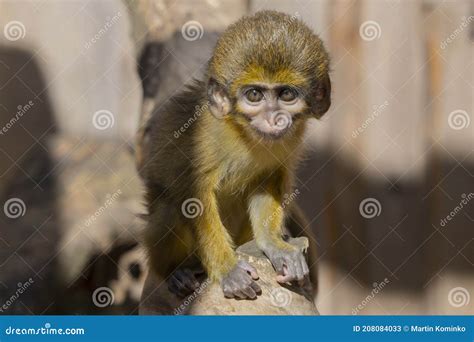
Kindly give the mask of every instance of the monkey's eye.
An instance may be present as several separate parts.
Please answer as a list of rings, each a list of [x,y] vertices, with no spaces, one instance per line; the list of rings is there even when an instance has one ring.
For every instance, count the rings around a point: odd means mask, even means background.
[[[280,92],[279,96],[280,100],[284,101],[285,102],[291,102],[295,100],[297,96],[297,92],[293,89],[289,88],[285,88]]]
[[[245,97],[246,97],[248,101],[256,103],[256,102],[260,102],[263,98],[263,94],[260,90],[253,88],[248,90],[245,93]]]

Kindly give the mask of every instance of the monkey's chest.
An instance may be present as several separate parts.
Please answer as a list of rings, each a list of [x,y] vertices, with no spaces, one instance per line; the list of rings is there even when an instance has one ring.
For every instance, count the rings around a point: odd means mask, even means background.
[[[249,194],[254,191],[256,186],[258,186],[258,179],[262,177],[267,171],[257,165],[242,161],[238,163],[229,162],[221,165],[219,181],[216,192],[216,196],[218,204],[220,217],[225,226],[233,238],[236,244],[240,244],[249,240],[252,236],[250,222],[248,214],[248,202]]]
[[[238,154],[228,155],[228,158],[222,160],[218,168],[219,177],[216,186],[216,195],[218,203],[220,216],[223,223],[233,237],[235,243],[239,244],[247,241],[252,237],[250,221],[248,214],[248,200],[249,196],[270,174],[278,166],[278,160],[270,158],[257,158],[246,151],[241,151]]]
[[[225,192],[230,193],[241,192],[254,185],[254,183],[277,168],[278,160],[275,156],[262,156],[261,159],[246,153],[240,153],[242,154],[226,159],[222,160],[219,167],[218,188]]]

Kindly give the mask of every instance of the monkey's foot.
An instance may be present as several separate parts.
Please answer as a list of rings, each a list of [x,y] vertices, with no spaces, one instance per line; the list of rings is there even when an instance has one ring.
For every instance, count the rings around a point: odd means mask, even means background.
[[[229,298],[244,299],[255,299],[261,292],[261,288],[255,281],[258,277],[256,269],[245,261],[239,261],[236,265],[224,278],[221,283],[221,286],[224,293],[225,297]]]
[[[168,280],[168,289],[173,293],[179,296],[184,298],[191,294],[200,286],[199,275],[201,275],[205,272],[201,269],[197,270],[193,270],[188,268],[179,269],[172,273]]]
[[[309,274],[309,269],[303,252],[297,249],[293,250],[285,250],[274,248],[272,248],[265,251],[264,252],[272,264],[278,274],[276,280],[281,283],[296,281],[303,285],[305,278],[307,278]]]

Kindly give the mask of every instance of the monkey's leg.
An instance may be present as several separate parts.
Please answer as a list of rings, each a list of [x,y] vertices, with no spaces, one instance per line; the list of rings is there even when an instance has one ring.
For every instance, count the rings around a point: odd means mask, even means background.
[[[251,195],[249,202],[249,207],[250,217],[257,245],[269,259],[277,272],[277,281],[281,283],[295,281],[302,282],[309,273],[309,269],[303,252],[283,240],[284,210],[281,204],[282,203],[281,192],[275,190],[274,184],[268,184],[267,188]]]
[[[167,281],[169,289],[174,293],[181,296],[185,296],[193,292],[199,285],[199,275],[203,275],[202,271],[202,267],[197,257],[194,253],[196,246],[195,239],[192,233],[192,227],[183,221],[170,207],[162,203],[160,203],[155,206],[154,214],[150,215],[146,230],[145,242],[149,257],[150,266],[157,274],[162,281]]]
[[[233,247],[232,241],[220,218],[217,202],[214,191],[210,187],[208,192],[199,197],[206,205],[201,216],[197,218],[196,228],[201,259],[210,279],[214,281],[220,281],[225,296],[229,298],[251,299],[256,298],[257,294],[261,292],[259,285],[254,281],[259,278],[254,267],[243,261],[238,262]]]
[[[289,213],[286,219],[285,227],[291,237],[307,236],[309,243],[309,247],[307,253],[308,258],[309,274],[313,292],[313,296],[316,297],[318,286],[317,261],[317,244],[315,238],[312,233],[311,229],[304,214],[297,204],[290,207]]]

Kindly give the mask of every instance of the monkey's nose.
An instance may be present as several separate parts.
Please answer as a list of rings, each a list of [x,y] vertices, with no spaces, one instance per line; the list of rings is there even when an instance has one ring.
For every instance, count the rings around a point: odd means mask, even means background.
[[[271,113],[269,122],[271,127],[276,130],[278,131],[285,130],[291,126],[292,122],[292,117],[290,113],[286,111],[282,110],[278,110]]]

